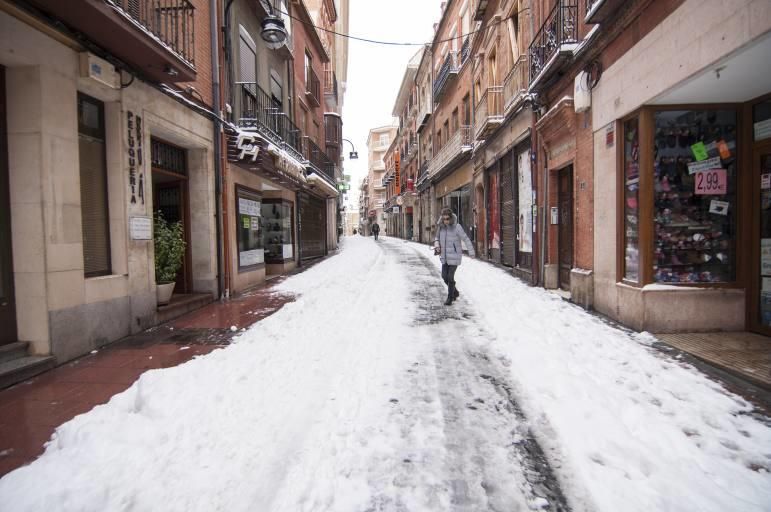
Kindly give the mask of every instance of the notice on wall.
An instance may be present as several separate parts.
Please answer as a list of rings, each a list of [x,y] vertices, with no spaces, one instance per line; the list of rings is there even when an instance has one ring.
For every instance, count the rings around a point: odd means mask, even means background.
[[[699,162],[693,162],[688,164],[688,171],[690,175],[692,175],[698,172],[714,169],[722,168],[721,161],[719,157],[715,157]]]
[[[771,294],[771,277],[763,277],[762,280],[762,287],[761,291],[765,293],[766,294]]]
[[[246,267],[259,264],[264,261],[264,249],[254,249],[256,250],[243,251],[239,252],[239,262],[241,267]]]
[[[721,215],[728,215],[729,208],[730,204],[726,201],[712,200],[710,203],[709,213]]]
[[[694,191],[696,195],[723,195],[727,193],[727,171],[724,169],[709,169],[711,170],[700,171],[694,175]]]
[[[241,197],[239,197],[239,213],[243,215],[256,216],[261,216],[260,202],[252,200]]]
[[[760,274],[764,276],[771,276],[771,238],[761,239],[760,262],[761,271]]]
[[[130,240],[152,240],[152,219],[148,217],[130,217]]]
[[[533,195],[531,177],[531,165],[530,150],[528,149],[518,154],[518,191],[519,195],[518,202],[518,218],[519,252],[531,253],[532,251],[533,215],[532,217]]]

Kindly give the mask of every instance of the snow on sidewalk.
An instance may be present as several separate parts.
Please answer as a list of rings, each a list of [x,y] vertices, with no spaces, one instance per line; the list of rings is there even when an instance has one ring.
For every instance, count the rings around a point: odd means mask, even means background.
[[[346,238],[340,254],[282,282],[279,291],[296,294],[298,299],[250,328],[231,346],[177,367],[147,372],[125,393],[59,427],[42,457],[0,480],[0,510],[27,511],[256,511],[263,512],[396,510],[419,511],[471,510],[451,504],[441,470],[417,463],[405,486],[400,465],[406,442],[430,461],[447,455],[442,443],[443,413],[431,396],[407,424],[394,423],[394,397],[402,398],[414,381],[403,376],[418,361],[429,361],[443,340],[428,339],[426,326],[415,326],[410,292],[416,286],[400,258],[385,250],[398,244],[406,251],[427,255],[427,247],[386,238],[379,245],[364,237]],[[487,340],[468,329],[469,341],[505,358],[508,377],[533,431],[547,453],[574,510],[622,511],[771,511],[771,429],[747,414],[751,407],[693,369],[648,348],[649,336],[627,334],[540,290],[526,287],[508,274],[482,262],[465,259],[457,277],[462,296],[457,306],[473,310],[475,326],[483,325]],[[415,381],[429,387],[430,374]]]

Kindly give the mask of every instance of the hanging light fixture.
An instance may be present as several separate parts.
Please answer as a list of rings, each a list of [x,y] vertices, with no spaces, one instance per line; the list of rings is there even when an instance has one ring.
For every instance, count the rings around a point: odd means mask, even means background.
[[[284,20],[274,12],[274,8],[269,0],[268,4],[269,8],[269,14],[262,20],[261,27],[261,37],[270,49],[278,49],[284,44],[288,36],[285,25]]]

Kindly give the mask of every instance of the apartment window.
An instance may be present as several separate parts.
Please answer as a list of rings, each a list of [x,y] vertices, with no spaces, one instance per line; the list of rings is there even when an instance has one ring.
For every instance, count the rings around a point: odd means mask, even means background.
[[[449,120],[445,120],[443,127],[443,132],[445,137],[445,141],[446,143],[449,139],[450,135],[450,131]]]
[[[499,85],[497,75],[497,57],[494,49],[488,60],[488,87],[495,86]]]
[[[474,88],[475,100],[479,101],[482,95],[481,84],[481,78],[477,78]]]
[[[97,99],[78,93],[78,121],[80,180],[82,225],[84,264],[84,273],[86,277],[111,274],[111,262],[108,205],[104,118],[104,104]]]
[[[512,56],[512,63],[516,62],[519,58],[520,54],[519,50],[518,35],[518,17],[515,15],[508,20],[508,29],[510,41]]]
[[[312,66],[312,58],[306,49],[305,56],[305,60],[304,75],[305,83],[309,85]]]
[[[381,146],[388,145],[389,143],[389,135],[385,134],[381,134],[379,137],[379,143]]]
[[[471,103],[469,94],[466,94],[463,99],[463,104],[462,102],[463,110],[463,125],[467,126],[471,125]]]
[[[270,89],[272,102],[274,107],[275,107],[280,111],[282,111],[283,103],[283,92],[282,81],[280,75],[273,70],[271,70]]]
[[[241,82],[256,83],[256,63],[257,59],[256,54],[256,45],[253,39],[248,32],[243,26],[239,25],[239,76]]]
[[[459,127],[459,112],[457,106],[452,113],[452,133],[454,133],[458,131]]]
[[[440,129],[437,133],[436,140],[437,146],[437,150],[440,150],[442,146],[442,133]]]

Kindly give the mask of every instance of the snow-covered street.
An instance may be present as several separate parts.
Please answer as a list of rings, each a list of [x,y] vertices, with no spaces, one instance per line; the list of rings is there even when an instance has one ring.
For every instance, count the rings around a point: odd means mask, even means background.
[[[0,479],[0,511],[229,511],[294,512],[571,510],[576,511],[771,511],[771,426],[751,413],[751,406],[693,368],[650,347],[652,336],[627,333],[540,289],[529,288],[502,269],[465,257],[456,277],[461,296],[453,306],[443,306],[446,290],[439,275],[439,262],[428,247],[392,238],[373,239],[355,236],[344,239],[340,253],[281,283],[277,292],[295,295],[297,299],[244,332],[232,345],[174,368],[146,372],[127,392],[59,427],[42,458]]]

